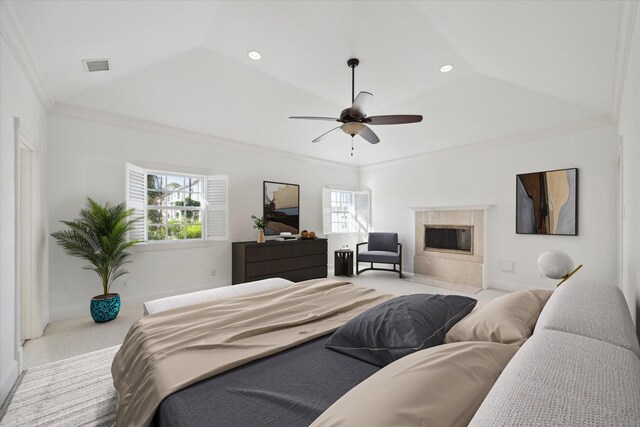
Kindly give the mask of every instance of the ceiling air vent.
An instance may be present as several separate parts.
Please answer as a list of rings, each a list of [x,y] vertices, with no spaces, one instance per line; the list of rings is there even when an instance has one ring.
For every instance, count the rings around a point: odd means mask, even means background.
[[[86,72],[109,71],[110,67],[109,58],[105,59],[84,60],[82,61]]]

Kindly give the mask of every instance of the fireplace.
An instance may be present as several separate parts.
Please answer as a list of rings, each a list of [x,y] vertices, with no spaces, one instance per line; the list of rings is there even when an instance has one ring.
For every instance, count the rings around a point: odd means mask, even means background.
[[[473,255],[473,243],[474,239],[473,232],[473,225],[446,225],[424,224],[424,250],[431,251],[454,253]]]
[[[427,208],[412,208],[415,212],[415,242],[414,273],[416,278],[423,278],[428,285],[430,280],[437,280],[440,284],[445,283],[453,289],[468,292],[476,292],[484,286],[484,256],[485,214],[488,207],[482,206],[457,207],[453,206],[449,208],[443,207]]]

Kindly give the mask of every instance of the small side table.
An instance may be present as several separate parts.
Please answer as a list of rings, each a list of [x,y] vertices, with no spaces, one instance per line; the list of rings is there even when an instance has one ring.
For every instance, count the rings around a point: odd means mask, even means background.
[[[341,249],[335,251],[334,258],[334,276],[347,276],[351,277],[353,274],[353,251],[350,249]]]

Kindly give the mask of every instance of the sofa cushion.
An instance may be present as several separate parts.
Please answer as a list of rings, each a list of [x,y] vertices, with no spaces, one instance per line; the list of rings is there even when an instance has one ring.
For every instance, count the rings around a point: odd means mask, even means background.
[[[402,426],[466,426],[505,366],[517,350],[517,346],[485,342],[466,342],[443,345],[414,353],[385,367],[352,389],[325,411],[312,425],[316,427],[359,426],[375,427]]]
[[[392,252],[397,253],[398,249],[398,237],[397,233],[377,232],[371,232],[368,236],[368,242],[367,247],[368,251],[381,251]]]
[[[384,366],[413,352],[441,344],[447,331],[458,321],[472,310],[477,301],[468,297],[449,295],[416,294],[402,296],[391,299],[368,310],[355,317],[337,330],[324,345],[328,348],[378,366]]]
[[[367,251],[358,253],[358,261],[361,262],[389,263],[400,263],[400,258],[399,254],[395,252],[379,251]]]
[[[640,419],[640,360],[628,349],[594,339],[552,330],[536,330],[532,337],[525,343],[504,370],[469,425],[475,427],[524,426],[637,426]]]
[[[465,341],[489,341],[501,343],[513,343],[520,344],[532,335],[537,319],[545,304],[553,292],[549,290],[527,290],[510,293],[495,299],[476,309],[450,329],[445,338],[445,343]]]
[[[575,281],[570,280],[559,287],[548,301],[539,318],[536,329],[556,330],[581,335],[617,345],[632,351],[640,358],[640,348],[631,316],[625,299],[621,291],[615,285]]]

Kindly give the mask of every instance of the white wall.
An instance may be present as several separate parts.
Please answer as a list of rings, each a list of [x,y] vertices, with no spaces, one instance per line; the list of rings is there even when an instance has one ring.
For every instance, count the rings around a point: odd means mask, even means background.
[[[257,235],[249,216],[262,214],[262,193],[263,179],[300,184],[301,228],[322,233],[322,186],[335,185],[357,188],[358,172],[356,168],[316,162],[214,138],[192,138],[174,131],[168,133],[125,127],[129,119],[117,125],[54,114],[50,118],[49,185],[50,229],[55,230],[62,228],[58,220],[74,218],[89,196],[100,202],[121,203],[125,197],[125,162],[143,162],[190,168],[206,169],[213,174],[229,175],[230,211],[230,241],[254,240]],[[214,242],[207,247],[152,251],[135,248],[133,262],[127,267],[129,274],[116,281],[112,289],[122,295],[124,307],[138,305],[149,299],[211,287],[231,284],[231,242]],[[51,239],[50,246],[50,303],[52,320],[87,315],[90,298],[100,292],[99,280],[95,273],[83,270],[84,261],[67,256]],[[355,244],[354,236],[332,236],[329,240],[329,264],[333,262],[333,251],[344,243]],[[214,268],[217,276],[210,275]]]
[[[42,157],[45,153],[45,147],[47,124],[47,112],[46,114],[3,35],[0,39],[0,403],[4,400],[18,375],[19,350],[16,320],[17,301],[16,291],[15,258],[16,238],[15,223],[16,219],[15,138],[14,118],[20,118],[20,128],[39,149]],[[41,292],[39,296],[44,299],[42,318],[44,325],[48,322],[46,298],[46,224],[46,206],[41,203],[39,240],[40,278]],[[40,161],[40,175],[44,175],[44,162]],[[45,189],[45,183],[41,182],[41,189]]]
[[[451,151],[428,155],[393,164],[366,167],[361,170],[361,187],[372,189],[373,227],[378,231],[398,231],[406,249],[406,269],[411,270],[415,253],[414,214],[408,207],[495,205],[487,211],[485,222],[485,276],[489,286],[512,290],[530,287],[553,287],[555,282],[540,277],[536,264],[537,256],[545,250],[557,249],[567,252],[576,262],[585,264],[579,275],[583,278],[617,283],[616,152],[616,127],[611,125],[566,134],[517,142],[507,145]],[[515,190],[516,174],[573,167],[579,168],[579,235],[575,237],[561,236],[515,235]],[[505,273],[499,269],[499,260],[515,261],[515,273]]]
[[[623,199],[624,207],[622,260],[623,268],[622,287],[635,320],[638,333],[640,336],[640,188],[640,12],[636,10],[636,15],[624,85],[619,124],[619,132],[622,137],[623,151]]]

